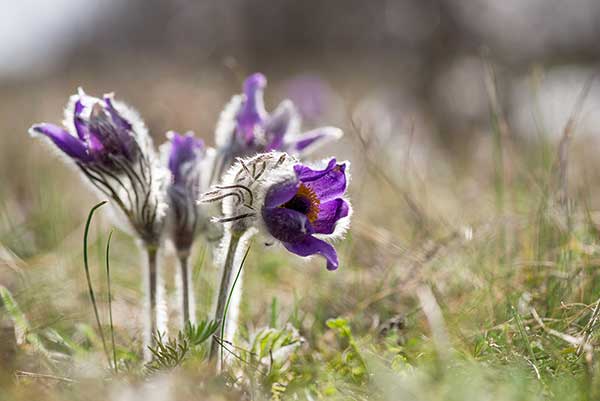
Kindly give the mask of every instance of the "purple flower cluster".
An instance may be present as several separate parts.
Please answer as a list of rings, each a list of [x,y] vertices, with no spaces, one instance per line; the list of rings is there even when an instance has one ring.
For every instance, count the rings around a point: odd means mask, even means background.
[[[332,159],[324,169],[313,169],[300,163],[293,155],[300,156],[329,139],[341,137],[339,128],[324,127],[301,133],[299,114],[291,100],[284,100],[271,114],[266,110],[263,97],[267,81],[264,75],[256,73],[249,76],[243,84],[243,94],[235,96],[223,112],[216,133],[218,158],[206,157],[209,152],[202,141],[190,133],[183,135],[174,132],[168,133],[167,160],[157,167],[155,152],[145,126],[137,114],[122,103],[115,102],[111,94],[98,98],[87,95],[80,89],[78,94],[72,96],[66,109],[64,128],[47,122],[31,127],[32,134],[41,134],[51,141],[78,166],[85,176],[103,195],[108,196],[125,215],[138,235],[145,241],[157,243],[162,229],[161,204],[168,205],[172,223],[169,235],[178,252],[189,252],[201,219],[201,212],[196,202],[202,192],[206,191],[211,181],[221,180],[223,185],[205,194],[203,200],[223,201],[226,216],[221,222],[235,222],[241,215],[246,219],[262,219],[258,226],[266,228],[265,233],[282,243],[290,252],[303,256],[318,254],[326,257],[328,269],[337,269],[338,261],[334,248],[321,238],[335,235],[339,220],[347,220],[351,209],[344,197],[347,183],[347,164]],[[231,178],[222,172],[239,157],[251,158],[239,161],[233,168],[238,177]],[[277,166],[272,156],[282,151],[286,161]],[[258,208],[252,203],[262,197],[263,204]],[[228,208],[238,210],[238,214],[226,213]],[[236,201],[236,207],[227,206]]]
[[[347,162],[338,163],[334,157],[323,165],[311,166],[298,159],[328,140],[341,137],[342,130],[332,127],[323,127],[302,133],[300,115],[291,100],[284,100],[270,113],[265,107],[263,96],[267,81],[264,75],[257,73],[248,77],[243,84],[243,93],[235,96],[221,114],[215,134],[216,149],[209,148],[191,132],[184,135],[173,132],[167,134],[169,141],[161,147],[162,159],[158,156],[144,123],[135,111],[108,94],[98,98],[86,95],[81,89],[71,97],[66,108],[63,126],[47,123],[31,126],[30,134],[48,139],[104,198],[110,198],[118,223],[125,222],[125,227],[136,235],[148,256],[147,272],[148,322],[145,338],[146,346],[150,344],[153,333],[167,329],[162,319],[160,272],[157,255],[164,238],[168,237],[176,250],[180,266],[183,322],[194,321],[194,303],[188,259],[196,234],[207,231],[212,225],[204,218],[208,213],[200,203],[219,202],[224,216],[212,220],[222,224],[222,243],[229,241],[223,266],[223,272],[216,310],[222,314],[229,289],[233,265],[238,255],[243,254],[244,240],[257,232],[264,234],[270,242],[279,242],[290,252],[303,257],[317,255],[324,257],[328,270],[336,270],[339,265],[337,253],[329,241],[340,236],[347,229],[352,209],[345,195],[349,178]]]

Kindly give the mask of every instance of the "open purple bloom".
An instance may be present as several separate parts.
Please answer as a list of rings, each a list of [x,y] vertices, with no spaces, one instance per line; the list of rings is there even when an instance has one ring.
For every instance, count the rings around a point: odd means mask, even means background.
[[[238,161],[225,176],[221,185],[215,186],[213,190],[204,194],[200,198],[202,202],[222,201],[224,217],[216,220],[226,224],[227,229],[240,233],[255,228],[279,242],[289,251],[300,256],[320,255],[327,260],[327,269],[336,270],[339,264],[335,248],[326,240],[339,237],[347,227],[352,210],[350,204],[344,197],[348,181],[348,162],[337,163],[336,159],[331,159],[324,168],[313,168],[300,163],[293,157],[285,153],[271,152]]]
[[[168,167],[171,173],[171,182],[167,190],[171,207],[170,212],[172,216],[172,239],[176,249],[181,252],[188,252],[192,244],[199,219],[199,212],[196,202],[201,186],[206,154],[206,149],[203,141],[195,137],[192,132],[182,135],[175,132],[170,132],[166,135],[169,139]]]
[[[30,128],[30,135],[46,137],[78,167],[83,176],[104,196],[112,200],[116,210],[126,218],[117,220],[118,224],[124,219],[130,228],[146,243],[157,243],[162,226],[164,179],[166,175],[157,158],[145,126],[135,111],[122,103],[114,101],[111,93],[99,98],[88,96],[80,88],[78,93],[71,97],[65,111],[64,127],[49,123],[36,124]]]
[[[271,235],[282,242],[289,251],[300,256],[320,255],[326,258],[328,270],[335,270],[338,266],[338,260],[336,252],[333,246],[321,239],[314,236],[314,234],[331,235],[336,231],[336,226],[340,220],[348,217],[350,210],[350,205],[343,197],[346,190],[346,163],[338,164],[335,159],[331,159],[326,168],[321,170],[315,170],[301,164],[295,164],[294,169],[296,177],[292,180],[273,185],[266,194],[263,208],[261,212],[265,226]]]
[[[274,111],[270,113],[266,111],[263,97],[267,81],[263,74],[257,73],[248,76],[243,85],[243,94],[234,96],[222,113],[216,131],[216,140],[222,160],[219,173],[238,157],[245,157],[260,153],[272,151],[283,151],[293,155],[305,154],[329,140],[338,138],[342,136],[342,132],[339,128],[331,127],[320,127],[304,133],[301,130],[301,118],[293,102],[289,100],[282,101]]]

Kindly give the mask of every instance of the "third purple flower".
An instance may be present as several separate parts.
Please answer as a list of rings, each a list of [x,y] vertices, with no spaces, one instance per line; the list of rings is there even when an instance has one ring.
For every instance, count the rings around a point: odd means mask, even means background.
[[[269,113],[265,107],[263,98],[267,80],[263,74],[256,73],[251,75],[244,81],[242,94],[235,95],[222,112],[216,131],[216,143],[221,161],[216,173],[217,178],[237,157],[247,157],[259,153],[274,151],[284,151],[291,155],[296,155],[300,156],[306,154],[328,141],[340,138],[343,134],[341,129],[329,126],[316,128],[305,132],[301,131],[301,118],[294,103],[288,99],[282,101],[273,112]]]

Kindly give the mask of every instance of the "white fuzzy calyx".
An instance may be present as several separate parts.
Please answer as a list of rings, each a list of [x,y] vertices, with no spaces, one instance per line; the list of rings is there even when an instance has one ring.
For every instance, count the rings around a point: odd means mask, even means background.
[[[293,167],[299,161],[294,157],[282,152],[262,153],[246,159],[240,159],[224,174],[221,184],[215,185],[212,190],[201,195],[200,203],[222,202],[222,208],[223,216],[214,220],[225,225],[226,230],[242,233],[253,227],[258,229],[264,233],[260,217],[260,213],[263,206],[266,193],[271,186],[282,182],[296,179]]]

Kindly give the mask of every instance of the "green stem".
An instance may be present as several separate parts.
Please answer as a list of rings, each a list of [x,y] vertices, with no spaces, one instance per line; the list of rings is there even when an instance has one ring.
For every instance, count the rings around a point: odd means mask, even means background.
[[[248,247],[245,252],[245,254],[240,265],[232,286],[228,296],[223,314],[221,329],[221,333],[225,333],[225,327],[227,314],[232,296],[237,283],[242,271],[243,266],[249,251],[251,247]],[[223,366],[224,356],[224,347],[222,346],[220,347],[221,351],[220,356],[221,363],[221,367]]]
[[[220,286],[217,299],[217,305],[215,313],[215,319],[221,318],[221,327],[215,332],[214,336],[218,338],[222,338],[224,334],[225,324],[225,309],[229,299],[228,294],[230,287],[233,270],[234,267],[235,257],[240,239],[243,233],[232,233],[230,238],[224,263]],[[213,339],[209,355],[209,359],[214,359],[217,355],[217,351],[219,344],[217,339]]]
[[[157,256],[158,250],[156,246],[144,244],[147,260],[147,269],[148,279],[147,286],[148,284],[147,292],[148,296],[147,309],[145,312],[147,321],[146,324],[146,331],[144,338],[144,355],[147,360],[151,357],[148,347],[149,347],[154,345],[154,336],[157,332],[157,302],[158,280],[158,275]]]
[[[185,328],[186,324],[190,321],[190,293],[189,270],[189,255],[183,255],[179,257],[179,264],[181,277],[182,297],[182,315],[183,323],[182,328]]]

